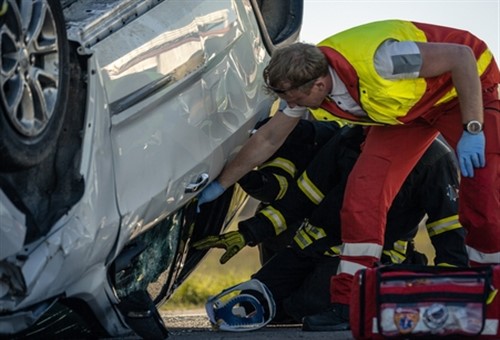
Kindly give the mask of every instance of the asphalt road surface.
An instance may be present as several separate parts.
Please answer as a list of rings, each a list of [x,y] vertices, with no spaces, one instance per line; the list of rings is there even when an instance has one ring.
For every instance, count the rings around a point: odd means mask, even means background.
[[[160,311],[169,332],[169,339],[286,339],[328,339],[351,340],[353,338],[350,332],[303,332],[300,325],[282,325],[278,326],[270,325],[258,330],[245,332],[235,332],[217,331],[212,329],[204,310],[197,310],[195,311],[184,311],[180,312],[170,311]]]

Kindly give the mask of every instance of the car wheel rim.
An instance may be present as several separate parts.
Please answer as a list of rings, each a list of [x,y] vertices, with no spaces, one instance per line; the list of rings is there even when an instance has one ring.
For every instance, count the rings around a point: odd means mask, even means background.
[[[41,134],[49,123],[55,109],[55,105],[59,89],[59,53],[56,24],[51,10],[46,1],[21,1],[12,3],[6,16],[6,20],[0,31],[0,46],[1,98],[5,113],[9,121],[18,133],[27,137],[34,138]]]

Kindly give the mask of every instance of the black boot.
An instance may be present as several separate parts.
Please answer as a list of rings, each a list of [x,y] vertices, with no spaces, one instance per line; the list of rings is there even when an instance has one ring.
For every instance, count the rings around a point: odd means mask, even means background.
[[[330,309],[324,312],[318,314],[307,316],[303,318],[303,322],[302,331],[344,331],[350,329],[349,320],[349,307],[348,305],[336,303],[332,305]]]

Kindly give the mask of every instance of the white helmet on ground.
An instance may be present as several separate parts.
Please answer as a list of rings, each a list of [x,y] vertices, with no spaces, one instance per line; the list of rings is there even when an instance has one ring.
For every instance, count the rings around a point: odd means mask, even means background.
[[[267,287],[261,282],[255,279],[254,279],[235,285],[224,290],[216,296],[209,298],[205,306],[208,317],[213,327],[218,330],[237,332],[249,331],[259,329],[265,326],[274,318],[276,311],[275,303],[271,293]]]

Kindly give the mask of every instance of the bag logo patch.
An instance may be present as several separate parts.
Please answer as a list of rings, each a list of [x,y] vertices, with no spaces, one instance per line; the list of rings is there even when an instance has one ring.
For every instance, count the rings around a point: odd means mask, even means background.
[[[430,329],[435,330],[443,327],[447,321],[449,313],[447,308],[445,305],[436,303],[428,307],[425,311],[423,317],[424,324]]]
[[[417,325],[420,318],[420,313],[418,308],[415,309],[411,308],[407,308],[397,307],[394,313],[394,322],[400,334],[410,334]]]

